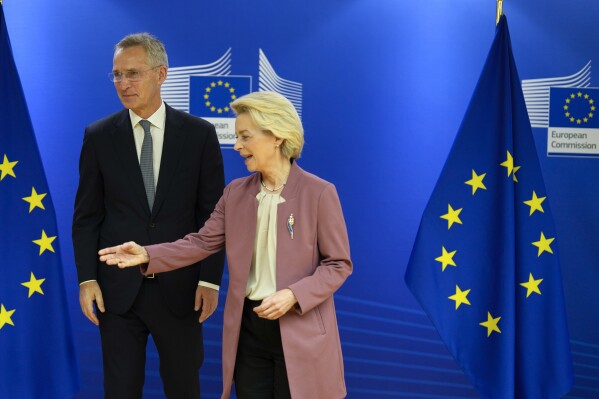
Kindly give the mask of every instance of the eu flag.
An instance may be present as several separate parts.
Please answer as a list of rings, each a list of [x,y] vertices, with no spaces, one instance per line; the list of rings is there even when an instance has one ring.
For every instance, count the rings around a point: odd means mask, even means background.
[[[78,387],[78,375],[58,244],[56,218],[22,89],[13,58],[2,6],[0,6],[0,227],[2,231],[0,242],[0,398],[65,398],[74,394]]]
[[[556,234],[518,75],[514,61],[506,18],[503,16],[498,24],[494,40],[465,116],[438,181],[424,212],[405,277],[408,286],[430,318],[450,351],[472,381],[483,398],[557,398],[569,392],[573,378]]]

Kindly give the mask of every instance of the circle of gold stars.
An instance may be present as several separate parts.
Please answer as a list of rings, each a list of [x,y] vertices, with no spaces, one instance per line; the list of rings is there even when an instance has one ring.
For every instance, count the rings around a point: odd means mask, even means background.
[[[588,93],[583,93],[580,91],[576,93],[571,93],[565,100],[565,104],[563,107],[565,116],[571,123],[575,123],[580,126],[583,123],[588,123],[590,119],[594,117],[594,112],[596,108],[594,104],[594,99],[592,99]],[[589,111],[586,115],[582,116],[583,115],[575,116],[571,111],[570,106],[575,102],[580,102],[581,100],[583,103],[588,103]]]
[[[462,305],[472,306],[468,297],[471,292],[471,288],[465,289],[456,284],[455,289],[447,298],[455,303],[455,310],[459,312]],[[529,272],[528,281],[519,280],[519,285],[526,290],[525,297],[530,298],[532,294],[542,295],[540,286],[544,279]],[[538,196],[536,191],[532,190],[530,199],[524,200],[523,204],[529,207],[528,212],[530,217],[535,217],[535,213],[539,215],[545,213],[543,206],[546,196]],[[458,263],[454,258],[458,251],[454,249],[449,250],[442,245],[440,255],[433,259],[441,264],[441,272],[445,272],[448,266],[458,268]],[[538,241],[531,242],[532,247],[536,247],[537,257],[541,257],[545,253],[550,255],[554,253],[551,246],[556,237],[546,237],[543,231],[540,231]],[[491,337],[492,333],[502,334],[499,324],[502,316],[497,314],[493,314],[488,310],[486,320],[481,320],[479,325],[486,328],[487,338]],[[439,217],[447,221],[447,229],[463,224],[460,215],[464,208],[455,208],[448,203],[446,213]],[[488,190],[483,181],[487,173],[479,173],[471,168],[471,178],[463,183],[471,187],[472,195],[478,194],[480,190]],[[521,169],[510,152],[506,150],[506,159],[498,165],[507,169],[507,178],[518,184],[516,173]],[[594,111],[593,99],[581,92],[580,94],[573,94],[574,98],[579,98],[588,101]]]
[[[205,101],[205,105],[211,112],[215,112],[221,115],[223,112],[227,112],[231,109],[227,105],[223,107],[219,107],[214,105],[210,98],[210,94],[216,89],[224,90],[229,93],[231,101],[234,101],[237,97],[235,94],[235,88],[231,86],[229,82],[223,82],[221,79],[215,82],[211,82],[205,89],[204,99]]]

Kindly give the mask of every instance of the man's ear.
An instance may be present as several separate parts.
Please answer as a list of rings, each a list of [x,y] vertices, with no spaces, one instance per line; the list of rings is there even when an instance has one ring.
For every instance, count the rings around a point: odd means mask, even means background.
[[[167,70],[166,66],[162,65],[163,66],[159,66],[158,73],[159,71],[159,77],[160,83],[162,83],[166,80],[167,76]]]

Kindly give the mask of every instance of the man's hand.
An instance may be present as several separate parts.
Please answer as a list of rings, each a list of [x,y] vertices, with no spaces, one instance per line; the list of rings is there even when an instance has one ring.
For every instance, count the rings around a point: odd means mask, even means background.
[[[281,317],[289,311],[297,302],[297,300],[294,294],[290,289],[286,288],[270,295],[263,299],[261,305],[252,309],[259,317],[271,320],[275,320]]]
[[[199,322],[202,323],[213,314],[216,309],[218,305],[218,299],[219,291],[208,287],[202,286],[198,286],[196,292],[195,299],[195,303],[194,310],[197,311],[201,308],[202,310],[199,318]]]
[[[91,322],[97,326],[99,325],[99,321],[94,311],[94,301],[99,311],[103,312],[105,311],[102,293],[97,281],[89,281],[80,285],[80,296],[79,294],[80,305],[83,313]]]

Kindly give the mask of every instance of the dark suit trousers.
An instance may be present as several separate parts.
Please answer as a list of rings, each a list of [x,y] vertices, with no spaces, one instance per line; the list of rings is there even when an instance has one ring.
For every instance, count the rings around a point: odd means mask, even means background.
[[[105,313],[98,312],[103,354],[105,399],[141,399],[144,381],[147,338],[150,333],[158,350],[160,361],[160,374],[163,382],[165,395],[168,399],[196,399],[200,398],[199,369],[203,360],[202,333],[201,326],[198,322],[199,312],[194,312],[183,318],[175,317],[164,304],[157,280],[145,278],[131,310],[123,314]]]
[[[253,301],[246,298],[243,311],[240,335],[234,373],[234,380],[237,399],[291,399],[280,333],[279,321],[260,318],[252,309],[260,305],[262,301]]]

